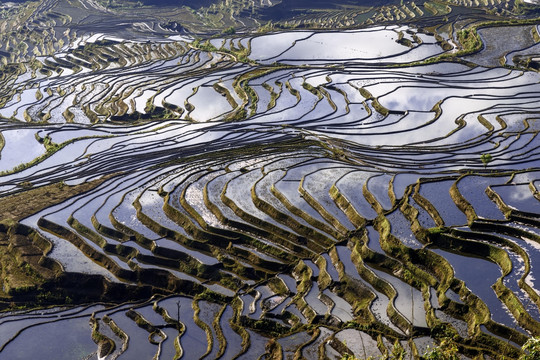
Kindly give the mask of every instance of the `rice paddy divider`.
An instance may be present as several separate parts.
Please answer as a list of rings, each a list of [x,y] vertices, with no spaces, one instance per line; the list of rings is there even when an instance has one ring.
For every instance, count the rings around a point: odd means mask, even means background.
[[[282,239],[279,243],[296,252],[303,257],[311,257],[312,250],[298,244],[305,243],[304,239],[298,235],[283,229],[275,225],[260,219],[250,214],[241,208],[231,199],[226,194],[230,179],[225,185],[221,193],[221,199],[225,205],[232,209],[235,214],[247,222],[256,225],[257,228],[263,229],[274,241],[279,238]]]
[[[469,238],[489,241],[494,242],[500,246],[509,248],[521,257],[524,263],[524,273],[518,281],[518,285],[525,291],[538,307],[540,307],[540,295],[526,282],[526,278],[530,272],[530,258],[523,248],[514,242],[498,236],[489,234],[489,232],[495,231],[522,239],[528,235],[521,231],[512,231],[513,228],[498,226],[501,224],[495,224],[484,222],[476,221],[470,225],[472,232],[466,234]],[[459,231],[455,229],[451,232],[461,235]]]
[[[220,320],[223,315],[224,312],[229,305],[228,304],[224,304],[216,315],[215,316],[212,325],[213,328],[216,333],[216,337],[218,338],[219,345],[219,349],[217,355],[216,353],[216,358],[218,358],[222,356],[225,352],[227,344],[227,342],[222,329],[220,325]]]
[[[337,181],[332,184],[332,185],[329,191],[330,196],[338,207],[342,210],[349,219],[357,228],[361,228],[365,226],[368,222],[365,218],[361,216],[353,205],[345,195],[341,193],[336,184]]]
[[[327,221],[335,227],[339,232],[344,234],[348,232],[347,228],[341,224],[341,222],[330,213],[326,209],[323,205],[318,202],[316,198],[311,195],[304,187],[304,182],[307,175],[304,175],[300,181],[298,190],[301,195],[307,203],[311,206],[321,215],[323,219]]]
[[[395,261],[394,270],[403,270],[403,274],[399,277],[410,285],[420,290],[421,290],[424,285],[435,286],[436,282],[436,279],[428,273],[419,268],[416,264],[421,264],[421,257],[418,250],[407,247],[396,237],[392,235],[390,230],[391,224],[385,216],[379,214],[379,217],[375,219],[373,226],[379,233],[379,239],[381,247],[383,251],[399,261],[393,260]]]
[[[129,338],[128,334],[121,329],[109,316],[105,315],[102,319],[103,322],[108,325],[115,335],[119,337],[119,338],[123,340],[122,345],[122,347],[120,351],[120,354],[124,353],[127,350],[129,342]]]
[[[387,296],[389,300],[386,311],[392,322],[399,328],[407,334],[413,334],[414,331],[412,323],[403,316],[395,306],[394,302],[398,294],[394,287],[387,281],[379,277],[364,264],[368,261],[373,264],[377,264],[385,256],[374,252],[366,246],[365,242],[361,241],[356,241],[352,248],[351,255],[351,259],[355,265],[359,275],[376,290]],[[373,295],[372,300],[376,297],[372,294]]]
[[[237,295],[231,302],[231,306],[233,310],[233,315],[229,321],[231,328],[243,339],[241,344],[242,348],[240,352],[231,359],[236,359],[247,352],[251,344],[250,338],[249,334],[245,328],[239,325],[240,319],[242,312],[242,302]]]
[[[53,249],[53,243],[38,232],[28,226],[18,223],[14,224],[16,225],[11,226],[6,230],[10,239],[10,244],[7,249],[15,251],[20,250],[18,246],[10,246],[12,243],[11,238],[18,234],[28,237],[31,241],[32,244],[42,251],[42,255],[38,261],[39,265],[51,270],[57,275],[64,271],[62,264],[58,261],[53,259],[48,256]]]
[[[412,199],[425,210],[427,211],[430,216],[431,216],[435,223],[439,227],[444,227],[444,222],[437,209],[424,197],[419,194],[421,183],[422,182],[418,181],[414,188],[414,191],[412,195]]]
[[[456,205],[467,217],[469,225],[473,223],[478,217],[473,207],[460,192],[458,186],[459,181],[466,175],[463,175],[455,181],[452,185],[449,190],[450,195],[452,199]]]
[[[319,270],[319,273],[317,281],[321,292],[330,287],[333,283],[332,277],[330,275],[327,270],[328,265],[326,260],[323,256],[319,255],[315,260],[314,263],[318,266]]]
[[[299,261],[293,271],[293,275],[297,280],[297,291],[296,295],[292,298],[292,302],[297,303],[298,308],[306,318],[310,322],[314,320],[317,315],[316,313],[309,305],[305,300],[305,297],[309,292],[312,286],[313,276],[313,272],[311,268],[305,264],[303,260],[299,260]]]
[[[334,241],[323,234],[316,231],[312,228],[304,225],[288,215],[279,211],[270,204],[259,197],[256,192],[256,187],[259,182],[263,180],[262,176],[251,188],[251,199],[257,208],[270,216],[275,220],[283,224],[306,238],[308,248],[312,249],[315,252],[320,252],[324,249],[334,244]]]
[[[99,319],[96,319],[93,315],[90,319],[90,323],[92,327],[92,331],[91,335],[92,339],[98,346],[98,352],[97,354],[98,358],[104,358],[113,353],[116,347],[116,345],[114,341],[100,332],[99,329]]]
[[[74,245],[84,254],[92,260],[112,273],[119,278],[128,281],[133,281],[135,278],[135,272],[127,270],[119,266],[103,253],[99,252],[85,242],[81,237],[70,230],[60,225],[41,217],[38,221],[38,226],[42,229],[47,231],[68,241]],[[85,232],[86,228],[81,224],[80,228],[77,220],[73,219],[71,222],[76,229],[78,227]],[[93,236],[88,232],[88,236],[95,238],[91,241],[97,241],[98,247],[100,242],[103,244],[104,239]]]
[[[533,333],[540,333],[540,322],[533,320],[524,308],[522,304],[515,294],[508,289],[503,283],[503,279],[512,271],[512,264],[505,250],[494,246],[460,238],[456,236],[452,236],[452,242],[458,241],[460,245],[457,246],[453,243],[449,243],[450,248],[456,251],[455,249],[466,254],[471,254],[485,258],[486,251],[481,248],[489,248],[487,258],[498,265],[502,269],[502,274],[493,286],[497,295],[506,305],[520,325]],[[497,237],[479,236],[477,234],[476,238],[489,238],[490,241],[495,241],[509,247],[513,250],[519,252],[521,256],[525,256],[524,260],[525,264],[525,274],[529,273],[528,261],[527,256],[523,251],[518,250],[518,245]],[[453,231],[453,234],[458,234],[468,236],[469,232]],[[524,278],[528,275],[523,275],[520,279],[519,284],[521,288],[524,282]],[[444,238],[451,235],[444,234]]]
[[[275,243],[277,239],[279,245],[286,246],[284,240],[275,236],[271,236],[271,234],[256,227],[254,227],[249,224],[230,219],[224,216],[219,207],[211,202],[208,195],[207,187],[206,184],[203,193],[205,204],[212,212],[223,224],[240,230],[249,234],[250,233],[263,238],[269,238]],[[251,239],[248,243],[261,251],[270,253],[271,255],[287,262],[291,262],[295,260],[295,256],[293,256],[289,253],[281,251],[282,250],[275,247],[270,247],[255,238],[250,237],[245,239]]]
[[[295,206],[289,201],[290,200],[276,188],[274,184],[272,184],[270,190],[273,195],[293,214],[303,219],[308,223],[314,227],[326,233],[332,235],[336,239],[340,239],[347,232],[344,230],[338,231],[326,224],[314,218],[302,209]]]

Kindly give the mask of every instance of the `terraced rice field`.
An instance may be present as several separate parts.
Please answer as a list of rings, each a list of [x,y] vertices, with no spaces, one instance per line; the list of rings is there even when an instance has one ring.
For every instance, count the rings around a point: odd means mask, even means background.
[[[510,65],[511,54],[533,54],[530,38],[506,51],[500,42],[463,61],[431,63],[428,59],[457,52],[456,35],[451,31],[427,32],[404,25],[383,25],[345,31],[300,30],[218,37],[207,42],[187,36],[144,35],[76,34],[63,44],[3,74],[0,83],[0,205],[4,210],[0,232],[2,244],[26,268],[26,277],[35,276],[44,281],[39,290],[21,283],[4,271],[2,299],[19,296],[54,308],[5,312],[0,318],[0,359],[54,358],[59,359],[173,359],[340,358],[347,353],[362,358],[394,355],[401,350],[414,358],[449,338],[465,358],[517,358],[527,337],[540,336],[540,168],[539,73]],[[380,8],[375,16],[412,17],[424,12],[412,3],[400,8]],[[494,41],[498,30],[487,27],[479,34]],[[422,7],[433,14],[447,11],[425,3]],[[535,25],[523,25],[514,31],[534,33]],[[511,68],[492,63],[501,57]]]

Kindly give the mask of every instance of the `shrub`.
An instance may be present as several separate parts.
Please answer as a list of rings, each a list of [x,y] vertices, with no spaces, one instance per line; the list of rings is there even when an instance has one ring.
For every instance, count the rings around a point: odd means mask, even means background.
[[[523,345],[522,350],[527,353],[523,355],[519,359],[521,360],[539,360],[540,358],[540,338],[536,337],[538,338],[532,338],[528,339],[526,343]]]
[[[428,349],[425,355],[424,353],[424,358],[428,360],[457,360],[460,358],[458,354],[458,349],[456,345],[452,341],[448,339],[443,339],[440,344],[440,345],[432,349]]]
[[[227,28],[222,31],[222,34],[227,35],[234,35],[236,32],[235,28],[232,26]]]

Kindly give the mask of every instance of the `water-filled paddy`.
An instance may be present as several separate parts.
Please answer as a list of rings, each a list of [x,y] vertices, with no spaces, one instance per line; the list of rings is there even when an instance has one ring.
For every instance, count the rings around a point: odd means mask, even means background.
[[[446,258],[452,265],[456,277],[464,281],[467,287],[482,299],[491,310],[491,316],[493,320],[509,326],[513,326],[514,322],[504,306],[500,301],[491,287],[501,275],[501,269],[495,264],[486,260],[454,254],[440,250],[432,250]]]
[[[30,356],[63,359],[83,359],[97,350],[97,346],[92,340],[90,336],[91,328],[88,323],[88,318],[83,317],[79,319],[72,319],[68,321],[60,321],[48,323],[28,328],[10,343],[2,350],[2,357],[6,356],[11,359],[26,359]],[[26,346],[24,342],[27,337],[33,339],[31,347]],[[62,339],[62,350],[59,352],[59,339]]]

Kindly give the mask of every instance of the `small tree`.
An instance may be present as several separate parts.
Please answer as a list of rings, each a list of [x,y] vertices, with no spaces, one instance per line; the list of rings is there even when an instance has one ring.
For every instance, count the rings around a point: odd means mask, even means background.
[[[482,162],[483,163],[485,168],[487,167],[488,163],[492,161],[492,155],[488,153],[484,153],[482,154],[481,154],[480,158]]]

